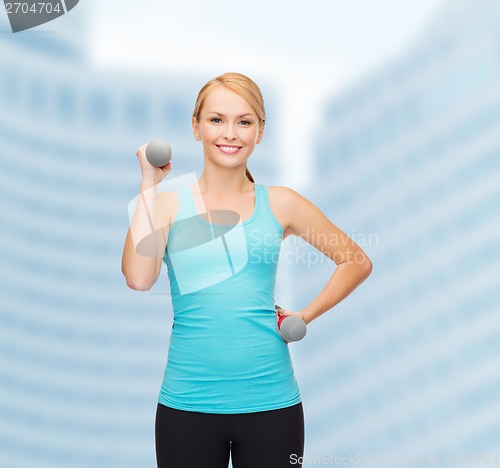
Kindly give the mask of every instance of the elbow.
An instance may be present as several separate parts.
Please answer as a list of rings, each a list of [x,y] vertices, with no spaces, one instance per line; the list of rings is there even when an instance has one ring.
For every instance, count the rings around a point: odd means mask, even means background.
[[[129,288],[133,290],[140,291],[147,291],[151,289],[152,285],[152,284],[144,281],[139,278],[135,278],[130,276],[125,275],[126,283]]]
[[[151,289],[151,285],[149,285],[142,283],[133,283],[127,282],[127,286],[131,289],[138,291],[147,291]]]
[[[365,252],[360,252],[355,255],[353,261],[346,262],[351,264],[352,270],[356,276],[358,276],[361,282],[367,279],[371,274],[373,269],[373,265],[371,261]]]
[[[151,285],[137,281],[129,280],[127,279],[126,283],[129,288],[138,291],[147,291],[151,289]]]
[[[363,275],[363,279],[365,279],[369,277],[373,270],[373,265],[370,259],[369,259],[366,255],[364,260],[360,266]]]

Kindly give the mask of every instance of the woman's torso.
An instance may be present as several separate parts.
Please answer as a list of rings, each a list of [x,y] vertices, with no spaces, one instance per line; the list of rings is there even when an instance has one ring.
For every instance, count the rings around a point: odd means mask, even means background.
[[[164,260],[167,266],[171,287],[174,316],[167,363],[159,399],[160,403],[179,409],[212,413],[238,413],[262,411],[290,406],[300,401],[300,394],[294,374],[288,347],[277,331],[274,303],[275,278],[283,232],[283,227],[271,208],[267,187],[256,183],[254,193],[245,194],[223,207],[212,200],[204,199],[204,208],[211,211],[211,218],[201,216],[192,191],[187,188],[178,191],[178,205],[170,233]],[[209,223],[214,219],[222,222]]]

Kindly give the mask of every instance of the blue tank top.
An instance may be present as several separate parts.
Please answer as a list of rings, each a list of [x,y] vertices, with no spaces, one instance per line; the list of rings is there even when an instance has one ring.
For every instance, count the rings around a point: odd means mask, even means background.
[[[211,223],[197,212],[192,193],[188,187],[177,190],[179,201],[178,213],[170,231],[163,260],[167,265],[174,315],[166,366],[158,402],[176,409],[207,413],[231,414],[264,411],[288,407],[301,402],[300,391],[295,377],[288,346],[279,334],[277,329],[274,298],[275,282],[283,229],[271,210],[266,186],[254,183],[255,207],[252,216],[241,222],[238,214],[231,211],[211,210]]]

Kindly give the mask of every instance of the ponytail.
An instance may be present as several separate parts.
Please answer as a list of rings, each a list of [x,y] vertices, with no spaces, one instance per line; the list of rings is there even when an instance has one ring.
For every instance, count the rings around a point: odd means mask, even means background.
[[[254,183],[255,182],[253,178],[253,177],[247,167],[245,173],[245,174],[250,181]]]

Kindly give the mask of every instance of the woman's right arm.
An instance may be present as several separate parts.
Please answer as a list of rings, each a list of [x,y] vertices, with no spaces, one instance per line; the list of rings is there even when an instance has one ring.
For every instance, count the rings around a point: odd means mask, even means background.
[[[158,278],[161,271],[161,264],[167,241],[170,221],[170,203],[169,196],[165,193],[158,194],[157,186],[170,171],[172,166],[170,161],[166,166],[159,168],[153,166],[146,160],[145,151],[147,145],[143,145],[136,152],[142,171],[142,177],[137,205],[126,236],[122,259],[122,271],[126,279],[127,284],[131,289],[143,291],[149,290]]]

